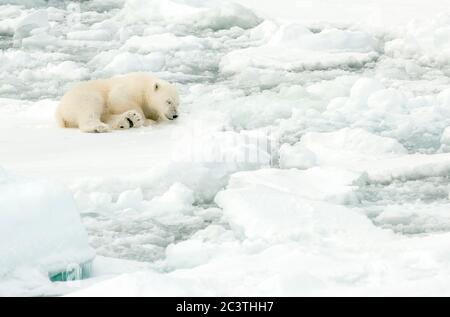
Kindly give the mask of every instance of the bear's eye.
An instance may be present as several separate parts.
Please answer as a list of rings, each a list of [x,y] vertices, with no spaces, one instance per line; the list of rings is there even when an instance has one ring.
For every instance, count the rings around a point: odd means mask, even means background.
[[[167,104],[170,105],[172,105],[172,101],[171,100],[167,100]]]

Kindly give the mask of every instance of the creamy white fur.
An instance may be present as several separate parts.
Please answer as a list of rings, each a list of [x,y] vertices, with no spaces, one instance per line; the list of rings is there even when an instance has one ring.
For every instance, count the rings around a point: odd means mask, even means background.
[[[179,96],[177,90],[172,84],[145,73],[133,73],[108,79],[90,81],[77,84],[64,95],[57,110],[56,115],[58,123],[61,127],[78,128],[84,132],[107,132],[113,129],[126,129],[150,124],[158,120],[173,120],[178,116]]]

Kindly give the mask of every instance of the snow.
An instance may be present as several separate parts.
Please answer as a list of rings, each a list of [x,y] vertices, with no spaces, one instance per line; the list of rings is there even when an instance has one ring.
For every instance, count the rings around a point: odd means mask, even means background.
[[[449,277],[450,135],[449,1],[437,0],[430,5],[421,1],[324,0],[318,5],[316,1],[196,0],[20,1],[0,0],[0,166],[0,204],[0,239],[13,242],[0,244],[0,295],[44,296],[53,295],[223,296],[364,295],[449,295]],[[147,71],[177,84],[182,101],[180,118],[174,122],[109,134],[87,135],[75,130],[60,130],[52,118],[61,94],[78,81],[117,75],[133,71]],[[47,273],[93,259],[89,280],[51,283]]]

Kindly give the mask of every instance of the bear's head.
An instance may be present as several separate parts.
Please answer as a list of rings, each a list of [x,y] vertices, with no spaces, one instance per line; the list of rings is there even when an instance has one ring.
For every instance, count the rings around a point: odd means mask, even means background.
[[[179,115],[178,109],[180,101],[178,92],[175,86],[166,81],[159,79],[152,83],[147,94],[147,103],[154,116],[156,116],[155,120],[172,120],[176,119]]]

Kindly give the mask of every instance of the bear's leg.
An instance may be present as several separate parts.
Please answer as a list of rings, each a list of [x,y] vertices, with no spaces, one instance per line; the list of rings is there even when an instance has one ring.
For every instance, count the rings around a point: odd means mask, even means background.
[[[107,122],[110,124],[113,129],[127,129],[136,128],[140,127],[144,125],[144,120],[145,120],[143,115],[140,111],[136,110],[131,110],[119,115],[112,115],[108,118]]]
[[[97,133],[104,133],[110,131],[110,127],[101,120],[102,115],[105,113],[105,108],[104,101],[102,95],[95,91],[89,90],[80,92],[72,102],[71,107],[76,110],[77,116],[77,121],[79,129],[84,132]]]
[[[89,113],[89,114],[81,116],[79,119],[79,121],[78,125],[80,130],[84,132],[93,133],[105,133],[110,131],[110,127],[109,125],[102,122],[101,122],[100,118],[100,114],[94,113]]]

